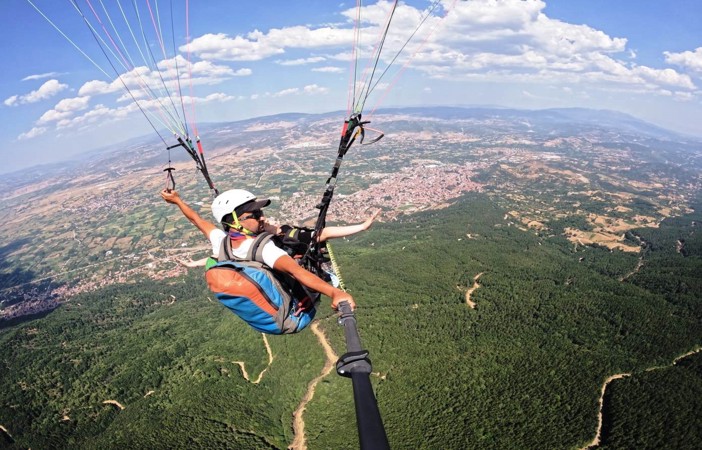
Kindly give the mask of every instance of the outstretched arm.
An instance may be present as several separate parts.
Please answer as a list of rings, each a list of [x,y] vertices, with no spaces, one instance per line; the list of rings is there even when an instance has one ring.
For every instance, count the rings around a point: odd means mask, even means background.
[[[378,209],[362,223],[354,225],[325,227],[320,234],[319,242],[323,242],[330,239],[349,236],[368,229],[373,223],[382,210]]]
[[[211,231],[217,228],[216,226],[202,218],[180,198],[178,193],[174,190],[164,189],[161,193],[161,197],[167,202],[178,206],[183,215],[201,231],[208,240]]]
[[[278,258],[275,263],[273,269],[290,275],[306,287],[317,292],[324,294],[332,299],[331,305],[334,310],[338,309],[339,302],[346,301],[350,304],[352,309],[355,309],[355,303],[351,295],[330,285],[312,273],[301,267],[294,259],[286,255]]]

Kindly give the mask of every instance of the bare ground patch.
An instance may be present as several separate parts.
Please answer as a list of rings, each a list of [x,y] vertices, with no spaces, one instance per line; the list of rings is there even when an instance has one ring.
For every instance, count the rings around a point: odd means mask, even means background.
[[[458,286],[456,287],[461,291],[465,290],[465,300],[468,307],[472,309],[476,309],[476,303],[471,300],[471,295],[474,291],[480,287],[480,285],[478,282],[479,278],[485,273],[481,272],[473,277],[473,285],[469,288],[465,288]]]
[[[109,404],[115,406],[120,410],[124,410],[125,408],[122,404],[115,400],[106,400],[101,403],[105,404]]]
[[[639,252],[641,247],[624,243],[625,238],[623,234],[618,234],[607,232],[602,232],[584,231],[573,228],[565,228],[564,233],[567,239],[577,245],[593,245],[595,244],[604,246],[610,249],[614,249],[616,248],[628,252]]]

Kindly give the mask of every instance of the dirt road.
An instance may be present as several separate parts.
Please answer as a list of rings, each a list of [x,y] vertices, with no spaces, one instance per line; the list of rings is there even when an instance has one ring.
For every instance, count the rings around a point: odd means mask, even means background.
[[[314,396],[315,388],[319,382],[330,374],[338,357],[332,348],[322,330],[319,329],[319,322],[316,322],[311,325],[310,329],[317,337],[325,352],[326,361],[319,376],[318,376],[309,383],[307,391],[298,407],[293,414],[293,422],[294,438],[288,449],[293,450],[306,450],[305,427],[303,416],[306,405],[311,401]]]
[[[124,406],[117,401],[115,400],[107,400],[103,401],[103,404],[109,404],[113,405],[117,407],[121,410],[124,410],[125,408]]]
[[[266,335],[262,333],[263,341],[267,351],[268,357],[268,364],[259,374],[255,381],[251,381],[248,373],[245,366],[245,362],[241,361],[233,361],[234,364],[238,364],[241,370],[243,376],[245,380],[250,382],[253,384],[259,384],[263,376],[268,369],[271,365],[273,361],[273,357],[271,348],[268,342]]]
[[[595,438],[579,450],[587,450],[597,446],[600,444],[603,421],[603,401],[606,390],[610,383],[616,380],[631,376],[634,373],[621,373],[610,376],[606,379],[602,387],[599,402],[598,423]],[[655,366],[643,370],[643,372],[651,372],[649,371],[664,369],[676,365],[681,360],[702,351],[702,347],[700,347],[675,358],[671,364],[666,366]]]
[[[471,309],[475,309],[476,305],[477,304],[470,299],[471,295],[474,291],[480,287],[480,283],[479,285],[478,280],[484,273],[485,272],[481,272],[476,275],[473,279],[473,286],[466,291],[465,300],[466,298],[466,303]]]

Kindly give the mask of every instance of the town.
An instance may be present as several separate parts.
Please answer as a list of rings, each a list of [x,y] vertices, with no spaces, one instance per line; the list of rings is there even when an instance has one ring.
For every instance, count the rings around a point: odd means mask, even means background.
[[[544,236],[564,235],[576,245],[600,245],[624,251],[639,252],[641,244],[626,233],[639,227],[655,227],[665,218],[684,214],[693,195],[702,188],[701,151],[652,139],[645,146],[639,136],[592,128],[554,128],[531,119],[500,118],[495,116],[455,118],[423,117],[397,112],[374,117],[374,126],[384,126],[385,138],[372,145],[354,145],[345,157],[328,218],[330,224],[360,223],[376,208],[382,211],[379,221],[390,221],[422,211],[449,208],[453,201],[471,191],[486,196],[506,211],[504,225]],[[179,212],[162,201],[158,193],[166,187],[163,170],[167,161],[155,145],[144,143],[103,153],[86,164],[58,171],[54,176],[40,173],[38,181],[17,183],[11,176],[1,183],[0,209],[5,226],[0,230],[0,320],[50,310],[80,293],[116,283],[131,283],[144,277],[166,280],[187,271],[178,261],[207,256],[207,243]],[[220,190],[241,187],[273,200],[266,214],[280,223],[312,225],[336,155],[338,123],[327,114],[312,120],[306,116],[298,120],[260,119],[242,128],[225,124],[213,127],[207,163]],[[178,192],[204,217],[209,219],[212,195],[186,155],[173,159]],[[568,226],[551,226],[566,221]]]

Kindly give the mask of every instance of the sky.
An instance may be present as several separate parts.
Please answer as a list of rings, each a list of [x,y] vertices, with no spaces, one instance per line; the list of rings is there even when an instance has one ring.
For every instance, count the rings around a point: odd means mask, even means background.
[[[0,29],[0,40],[5,63],[0,74],[0,127],[3,143],[1,173],[78,157],[80,153],[148,134],[172,145],[174,133],[194,135],[200,123],[238,120],[287,112],[317,113],[341,110],[340,120],[349,107],[349,91],[362,92],[365,69],[394,2],[385,0],[363,2],[319,0],[292,1],[172,0],[1,0],[0,15],[7,18]],[[407,0],[399,3],[392,17],[370,93],[363,109],[366,114],[378,107],[417,106],[495,106],[529,109],[580,107],[620,111],[667,129],[702,137],[702,0]],[[382,78],[377,78],[406,42],[405,47]],[[357,83],[349,82],[356,67]]]

